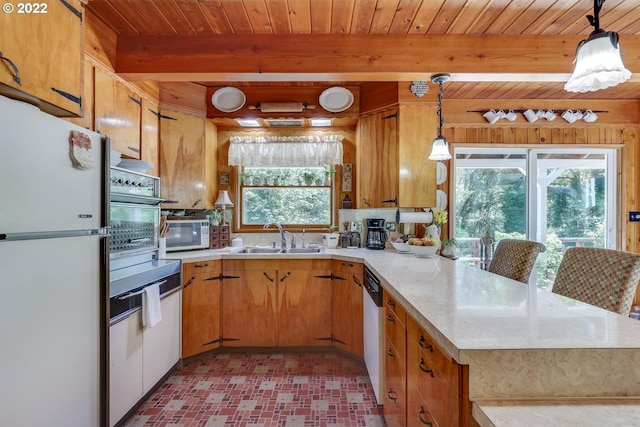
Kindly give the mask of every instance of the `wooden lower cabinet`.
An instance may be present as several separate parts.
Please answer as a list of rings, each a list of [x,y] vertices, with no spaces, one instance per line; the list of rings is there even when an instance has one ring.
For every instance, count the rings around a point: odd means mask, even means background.
[[[426,332],[420,328],[413,319],[409,318],[407,322],[407,366],[408,386],[411,391],[408,404],[409,412],[409,426],[417,426],[424,425],[420,419],[432,419],[438,427],[469,426],[469,407],[464,378],[466,373],[465,368],[446,355]],[[423,411],[422,416],[419,416],[421,407]]]
[[[406,314],[390,295],[385,291],[383,295],[383,304],[385,312],[385,341],[383,350],[385,354],[385,379],[384,414],[387,425],[401,427],[407,426],[407,389],[406,346],[407,342],[406,331]]]
[[[363,264],[340,260],[333,260],[332,267],[334,277],[332,282],[331,299],[331,317],[333,345],[337,348],[364,358],[363,321]]]
[[[284,260],[280,262],[277,276],[278,300],[278,336],[277,345],[282,346],[331,346],[331,260]]]
[[[185,358],[220,347],[221,329],[221,316],[220,312],[222,279],[222,260],[217,260],[207,261],[183,264],[183,298],[182,321],[182,357]]]
[[[278,342],[277,325],[277,295],[276,291],[278,260],[225,260],[223,267],[224,276],[222,290],[222,327],[223,345],[229,347],[269,347],[276,346]]]

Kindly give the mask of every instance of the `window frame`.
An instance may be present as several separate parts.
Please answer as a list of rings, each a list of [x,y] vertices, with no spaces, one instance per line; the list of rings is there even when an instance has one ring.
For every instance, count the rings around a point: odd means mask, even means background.
[[[291,188],[329,188],[330,192],[329,209],[331,224],[293,224],[283,223],[282,225],[287,231],[294,232],[302,232],[303,229],[307,232],[327,232],[332,225],[336,224],[338,218],[337,201],[336,203],[337,192],[336,175],[334,172],[330,186],[315,186],[317,185],[308,186],[304,185],[300,186],[285,186]],[[241,176],[245,168],[244,166],[234,166],[235,190],[234,205],[234,232],[244,232],[248,233],[259,232],[273,232],[273,229],[264,230],[264,224],[245,224],[242,222],[243,214],[243,194],[242,192],[244,187]],[[255,188],[260,186],[245,186],[248,188]],[[335,169],[337,165],[331,165],[332,169]],[[266,189],[270,186],[264,186]]]

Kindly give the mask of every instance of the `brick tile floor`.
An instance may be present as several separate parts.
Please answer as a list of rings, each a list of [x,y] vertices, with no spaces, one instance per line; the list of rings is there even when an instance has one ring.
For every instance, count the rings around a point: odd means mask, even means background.
[[[126,423],[125,427],[237,427],[295,427],[299,426],[338,427],[358,426],[385,427],[381,406],[377,405],[364,363],[333,352],[290,352],[286,353],[235,353],[209,354],[185,364],[182,370],[175,371],[167,381],[152,395]]]

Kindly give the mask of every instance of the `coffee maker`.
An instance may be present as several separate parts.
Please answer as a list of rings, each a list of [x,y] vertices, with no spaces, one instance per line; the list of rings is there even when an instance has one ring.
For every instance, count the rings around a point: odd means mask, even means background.
[[[368,249],[373,249],[380,250],[385,248],[386,239],[386,235],[384,227],[385,223],[385,219],[366,219],[367,228],[366,247]]]

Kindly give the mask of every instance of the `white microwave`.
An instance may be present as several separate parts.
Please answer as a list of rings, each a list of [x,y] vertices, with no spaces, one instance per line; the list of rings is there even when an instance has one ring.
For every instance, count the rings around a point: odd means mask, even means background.
[[[209,220],[168,220],[169,229],[165,236],[166,238],[166,251],[180,251],[202,249],[208,249],[210,244],[209,225]]]

